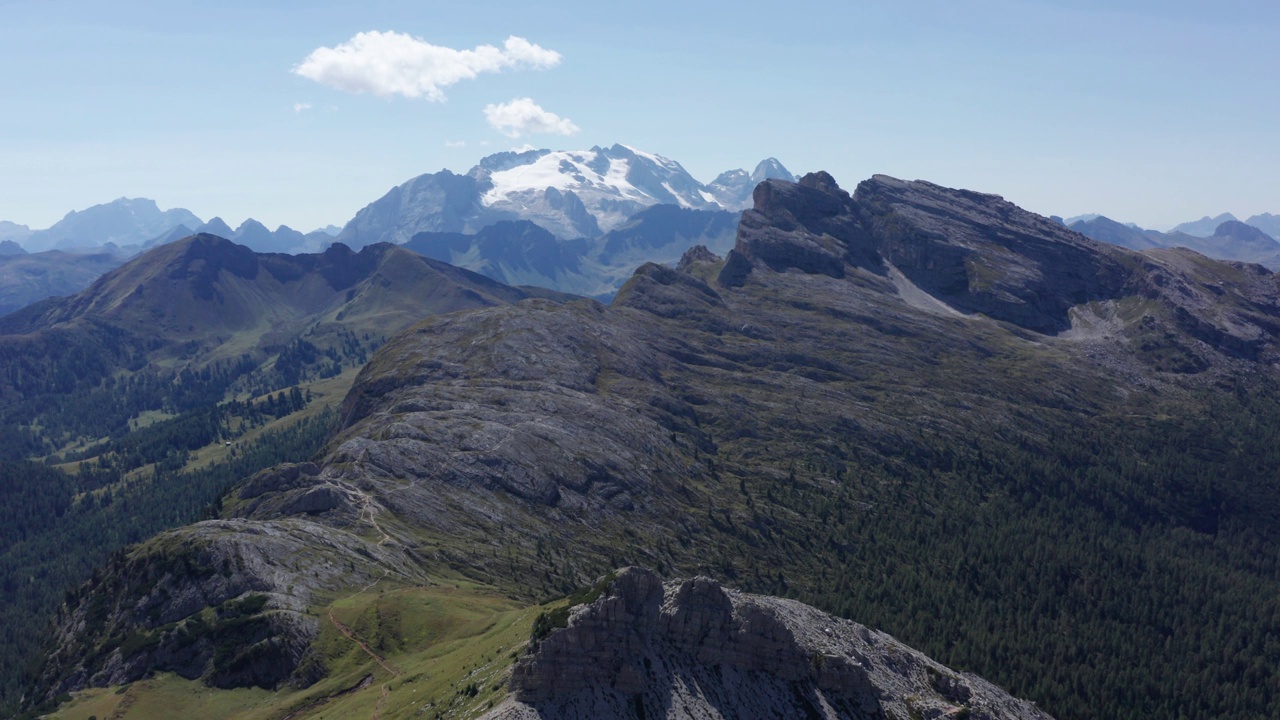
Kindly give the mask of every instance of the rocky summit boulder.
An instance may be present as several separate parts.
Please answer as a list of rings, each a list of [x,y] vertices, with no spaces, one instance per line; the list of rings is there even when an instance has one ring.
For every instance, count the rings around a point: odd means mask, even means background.
[[[583,720],[595,718],[777,717],[838,718],[977,717],[992,720],[1050,720],[1046,713],[972,674],[955,672],[884,634],[794,601],[736,592],[706,577],[664,582],[654,572],[632,567],[600,581],[600,598],[572,609],[563,627],[534,642],[512,670],[511,699],[483,717],[489,720]]]

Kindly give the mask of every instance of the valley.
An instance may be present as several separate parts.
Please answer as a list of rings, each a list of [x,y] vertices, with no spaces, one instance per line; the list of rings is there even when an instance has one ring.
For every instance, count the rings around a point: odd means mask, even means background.
[[[10,601],[1,609],[6,643],[0,661],[4,700],[11,702],[33,653],[47,638],[47,620],[68,590],[83,582],[116,551],[165,529],[217,514],[222,496],[238,479],[281,462],[307,458],[320,448],[336,421],[338,409],[359,368],[390,333],[433,312],[550,294],[541,290],[518,291],[455,268],[381,246],[357,254],[339,246],[320,256],[263,256],[214,236],[196,235],[159,248],[108,273],[75,297],[46,301],[0,320],[0,438],[0,467],[8,500],[23,513],[3,534],[0,581]]]
[[[224,362],[255,344],[216,342],[186,356],[207,358],[217,445],[201,443],[174,469],[241,455],[221,438],[263,420],[261,439],[299,419],[296,441],[266,443],[280,452],[230,469],[208,488],[208,520],[166,530],[111,558],[63,603],[29,701],[59,712],[117,712],[128,697],[130,718],[182,694],[219,717],[315,717],[335,711],[397,718],[428,697],[443,716],[525,717],[505,684],[538,656],[538,641],[579,637],[594,612],[627,600],[596,580],[634,564],[670,579],[704,575],[746,592],[788,597],[891,634],[943,664],[984,677],[1060,718],[1173,716],[1256,717],[1277,710],[1269,632],[1277,616],[1277,545],[1280,395],[1275,376],[1280,285],[1266,269],[1168,248],[1137,252],[1096,242],[994,196],[876,175],[848,194],[826,173],[760,183],[725,256],[695,247],[674,265],[641,264],[608,304],[500,283],[402,254],[394,269],[421,262],[473,291],[442,284],[426,297],[486,300],[462,307],[395,302],[408,329],[364,336],[361,324],[384,316],[370,294],[428,282],[400,277],[365,253],[404,253],[386,244],[341,251],[345,267],[379,268],[370,275],[328,275],[337,306],[313,302],[337,328],[304,319],[299,337],[240,375]],[[153,276],[128,265],[89,294],[6,318],[13,337],[36,343],[42,324],[130,339],[115,356],[183,359],[171,346],[148,348],[144,323],[106,321],[159,284],[136,294],[122,278]],[[244,298],[251,257],[231,247],[224,259],[179,265],[195,298]],[[87,461],[26,425],[10,431],[80,467],[80,482],[131,455],[117,441]],[[181,328],[232,323],[253,313],[193,314],[200,303],[184,298],[187,315],[155,315],[185,343]],[[646,708],[663,705],[665,674],[648,668],[626,682]],[[568,691],[558,717],[574,717],[576,702],[630,702],[627,692],[590,686]],[[280,256],[258,256],[260,282],[321,283],[271,266]],[[912,677],[956,713],[966,704],[920,668]],[[124,437],[179,431],[182,414],[165,417]],[[462,633],[447,665],[429,665],[451,627]],[[436,601],[446,616],[479,612],[486,630],[456,619],[431,627]],[[884,717],[912,715],[880,686]],[[131,487],[146,463],[103,481]],[[179,255],[225,247],[202,235]],[[60,438],[82,452],[91,433]],[[325,257],[297,260],[324,276]],[[61,377],[48,373],[44,405]]]

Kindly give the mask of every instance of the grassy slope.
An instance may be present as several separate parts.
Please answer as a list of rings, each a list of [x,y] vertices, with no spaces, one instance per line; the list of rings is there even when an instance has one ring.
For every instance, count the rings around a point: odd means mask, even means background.
[[[477,715],[505,696],[505,673],[528,639],[533,620],[542,607],[525,607],[461,582],[454,585],[363,591],[315,609],[318,616],[332,619],[325,623],[315,646],[329,673],[325,679],[309,688],[274,692],[257,689],[218,690],[168,674],[119,687],[93,689],[80,693],[47,718],[79,720],[89,717],[147,720],[172,717],[175,706],[191,717],[243,720],[373,717],[387,718],[430,717],[462,718]],[[354,640],[344,635],[338,624],[352,633]],[[355,640],[365,643],[370,653],[360,647]]]

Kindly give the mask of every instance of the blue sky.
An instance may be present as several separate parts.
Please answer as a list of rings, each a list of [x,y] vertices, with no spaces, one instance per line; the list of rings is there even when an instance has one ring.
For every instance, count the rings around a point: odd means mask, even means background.
[[[1069,215],[1094,212],[1160,229],[1206,214],[1280,212],[1280,51],[1280,5],[1271,1],[927,0],[812,2],[458,2],[237,2],[0,2],[0,219],[46,228],[66,212],[123,196],[141,196],[237,224],[246,217],[306,230],[347,221],[358,209],[412,176],[445,168],[464,173],[483,155],[521,145],[573,149],[622,142],[678,160],[700,181],[773,155],[794,171],[829,170],[846,189],[876,172],[996,193],[1039,213]],[[384,78],[350,79],[370,69],[341,56],[308,75],[299,71],[319,48],[340,49],[362,33],[379,33],[370,52],[393,52],[396,39],[433,47],[476,73],[411,97],[352,91],[392,87]],[[487,61],[446,54],[492,45]],[[506,50],[513,35],[543,54]],[[526,98],[546,115],[539,124],[529,107],[509,104]]]

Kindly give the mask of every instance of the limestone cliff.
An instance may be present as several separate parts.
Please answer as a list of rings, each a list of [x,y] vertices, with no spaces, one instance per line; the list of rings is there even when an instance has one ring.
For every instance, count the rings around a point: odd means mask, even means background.
[[[952,671],[886,635],[853,622],[836,618],[797,602],[727,590],[707,577],[665,583],[650,571],[630,567],[620,572],[598,600],[574,608],[565,628],[554,630],[515,665],[510,685],[513,698],[487,715],[487,720],[563,720],[594,718],[965,718],[1000,720],[1049,719],[1048,714],[973,675]]]

